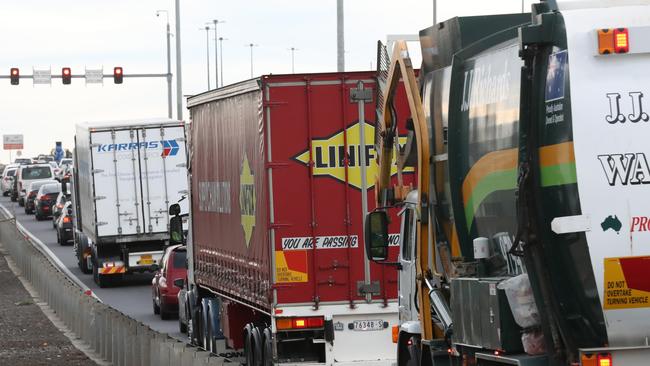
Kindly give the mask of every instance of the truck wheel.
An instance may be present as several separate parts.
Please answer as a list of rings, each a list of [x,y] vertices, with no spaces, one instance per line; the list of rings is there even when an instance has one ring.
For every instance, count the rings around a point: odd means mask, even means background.
[[[101,288],[105,288],[109,285],[109,280],[107,276],[99,274],[98,271],[97,266],[93,265],[93,279],[96,284]]]
[[[263,366],[273,366],[272,334],[270,328],[266,327],[263,332]]]
[[[253,361],[252,366],[263,366],[263,349],[264,345],[262,333],[261,329],[258,327],[253,327],[251,339],[252,339],[252,345]]]
[[[208,310],[206,316],[207,322],[206,327],[207,331],[206,342],[206,348],[209,352],[214,353],[216,353],[216,349],[213,331],[212,320],[211,321],[212,312],[208,306]]]
[[[244,352],[245,362],[246,366],[252,366],[254,365],[253,361],[254,357],[253,353],[254,353],[252,348],[253,346],[252,330],[253,326],[250,323],[245,326],[244,331]]]

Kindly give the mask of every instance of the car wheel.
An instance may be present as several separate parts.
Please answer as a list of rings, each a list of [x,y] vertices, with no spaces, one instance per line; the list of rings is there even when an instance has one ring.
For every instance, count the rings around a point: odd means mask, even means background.
[[[160,308],[156,303],[155,299],[152,299],[153,305],[153,310],[155,315],[157,315],[161,313],[161,309]]]
[[[167,320],[171,319],[172,315],[170,311],[169,312],[169,308],[165,303],[162,297],[160,297],[160,315],[162,320]]]

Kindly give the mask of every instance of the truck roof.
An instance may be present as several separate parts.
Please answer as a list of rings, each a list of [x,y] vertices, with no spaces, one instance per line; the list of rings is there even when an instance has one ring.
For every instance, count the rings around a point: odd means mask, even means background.
[[[77,124],[77,128],[90,129],[112,129],[116,128],[140,126],[157,125],[175,125],[182,124],[183,122],[166,118],[151,118],[149,119],[140,119],[124,120],[102,121],[90,121],[82,122]]]

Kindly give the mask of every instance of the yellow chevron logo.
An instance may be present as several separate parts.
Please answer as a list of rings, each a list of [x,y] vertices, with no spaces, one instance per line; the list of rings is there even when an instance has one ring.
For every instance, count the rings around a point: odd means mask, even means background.
[[[347,139],[347,150],[349,159],[348,166],[348,181],[351,186],[361,189],[361,168],[360,131],[359,124],[355,123],[346,129],[326,138],[312,140],[312,150],[313,170],[315,176],[329,176],[345,183],[345,139]],[[373,125],[366,122],[364,126],[366,159],[366,183],[369,190],[375,183],[375,178],[378,173],[378,167],[376,163],[376,153],[373,145],[375,129]],[[310,157],[309,150],[305,150],[293,158],[309,166]],[[406,144],[407,137],[399,137],[399,145]],[[397,166],[393,165],[391,169],[391,175],[397,174]],[[403,172],[413,172],[414,168],[406,168]],[[397,161],[393,155],[393,162]]]

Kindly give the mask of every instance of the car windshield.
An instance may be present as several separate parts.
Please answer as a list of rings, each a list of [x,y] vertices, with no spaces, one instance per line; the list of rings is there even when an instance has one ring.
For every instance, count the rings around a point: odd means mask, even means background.
[[[52,178],[51,168],[44,166],[36,166],[34,167],[27,167],[23,169],[22,174],[22,179],[32,180],[37,179]]]
[[[54,183],[50,183],[41,187],[39,194],[52,194],[56,193],[58,194],[61,190],[61,186],[58,184]]]
[[[176,268],[185,268],[186,263],[186,251],[184,250],[182,251],[175,251],[173,257],[173,267]]]

